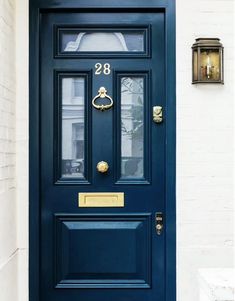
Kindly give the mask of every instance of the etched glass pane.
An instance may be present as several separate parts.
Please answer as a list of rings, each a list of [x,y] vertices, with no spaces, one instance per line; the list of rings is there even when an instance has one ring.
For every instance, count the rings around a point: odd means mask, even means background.
[[[122,77],[121,80],[121,178],[144,178],[144,163],[143,159],[144,155],[144,138],[143,134],[144,120],[144,81],[143,77]]]
[[[84,90],[85,82],[83,77],[77,77],[71,78],[66,77],[62,79],[62,177],[74,177],[83,178],[84,170]]]
[[[109,31],[95,31],[89,30],[84,32],[82,31],[63,32],[62,35],[61,42],[62,52],[144,52],[144,30],[119,31],[115,32]]]

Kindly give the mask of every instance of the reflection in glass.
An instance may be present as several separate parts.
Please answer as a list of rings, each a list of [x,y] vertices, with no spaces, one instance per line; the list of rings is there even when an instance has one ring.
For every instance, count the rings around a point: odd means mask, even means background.
[[[144,52],[144,31],[131,30],[133,31],[110,32],[112,31],[91,32],[93,31],[82,32],[78,32],[62,33],[62,51],[67,52],[89,52],[93,51],[98,52],[102,51],[107,52]]]
[[[73,78],[65,77],[62,80],[62,177],[74,177],[83,178],[84,170],[84,89],[85,83],[84,78],[80,77]]]
[[[121,80],[121,158],[121,178],[144,178],[144,168],[143,164],[144,148],[143,125],[144,117],[144,93],[143,91],[144,81],[142,77],[122,77]]]

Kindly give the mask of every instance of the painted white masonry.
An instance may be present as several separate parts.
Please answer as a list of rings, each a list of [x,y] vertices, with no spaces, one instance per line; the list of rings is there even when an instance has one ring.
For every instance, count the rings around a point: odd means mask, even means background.
[[[28,86],[29,77],[28,72],[28,55],[29,51],[28,32],[28,0],[15,0],[16,6],[16,66],[16,77],[17,79],[16,92],[16,169],[17,191],[16,189],[17,211],[17,221],[18,219],[17,232],[18,260],[18,300],[8,300],[11,301],[28,301],[28,109],[29,105]]]
[[[232,267],[233,259],[233,143],[234,70],[233,66],[235,49],[234,48],[234,29],[233,25],[234,13],[234,0],[176,0],[177,10],[176,14],[177,20],[177,108],[177,241],[178,250],[177,254],[178,262],[177,267],[178,275],[177,279],[178,301],[199,301],[198,271],[201,268],[221,268]],[[225,48],[225,85],[191,85],[191,46],[196,37],[219,37]]]
[[[17,248],[17,222],[16,199],[16,192],[15,163],[16,159],[15,134],[15,116],[16,108],[15,104],[16,86],[15,59],[15,5],[14,0],[4,1],[6,0],[0,0],[0,301],[10,301],[17,300]]]
[[[200,269],[198,276],[200,290],[199,291],[199,301],[235,301],[235,282],[234,284],[235,276],[235,270],[227,268],[228,269],[218,269],[212,268],[214,269]]]
[[[234,80],[233,76],[234,46],[231,39],[234,35],[233,26],[233,0],[176,0],[177,8],[177,246],[177,269],[178,275],[177,279],[178,301],[199,301],[199,293],[198,270],[202,268],[221,268],[232,267],[233,247],[233,190],[232,155],[233,131],[233,112],[234,94],[233,90]],[[28,301],[28,171],[28,13],[28,0],[0,0],[0,301]],[[225,47],[225,85],[191,85],[191,46],[196,37],[220,37]]]

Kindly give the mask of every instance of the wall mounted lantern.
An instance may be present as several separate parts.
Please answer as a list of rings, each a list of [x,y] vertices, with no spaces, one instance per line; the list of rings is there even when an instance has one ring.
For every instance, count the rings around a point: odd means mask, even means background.
[[[192,84],[203,83],[219,83],[224,84],[223,71],[223,46],[220,42],[220,39],[216,38],[198,38],[192,47]]]

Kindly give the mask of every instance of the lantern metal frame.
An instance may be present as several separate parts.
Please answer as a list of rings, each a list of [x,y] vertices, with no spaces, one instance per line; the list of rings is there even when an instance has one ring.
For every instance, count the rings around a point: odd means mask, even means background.
[[[224,83],[224,48],[219,38],[197,38],[195,43],[192,46],[192,84],[205,83],[225,84]],[[202,79],[201,72],[201,53],[204,51],[214,51],[218,51],[219,59],[219,78],[218,80],[212,79]],[[195,51],[197,54],[197,71],[196,69],[197,74],[197,78],[196,80],[194,76],[195,74],[195,70],[194,59]]]

